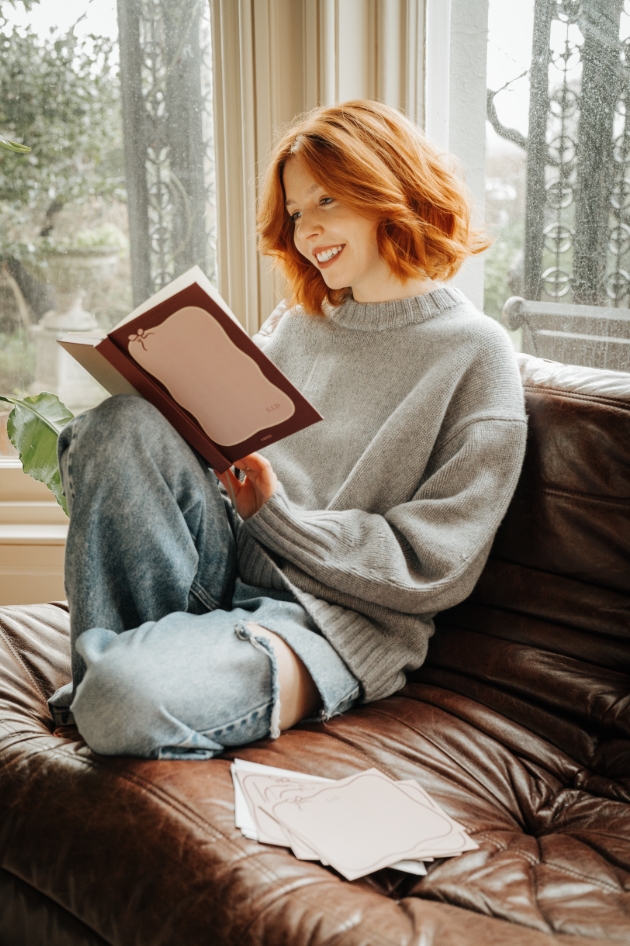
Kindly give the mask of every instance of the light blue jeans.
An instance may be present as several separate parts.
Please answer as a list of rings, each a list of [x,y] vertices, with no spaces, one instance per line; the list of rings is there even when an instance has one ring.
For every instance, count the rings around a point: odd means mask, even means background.
[[[239,579],[235,534],[239,522],[213,473],[154,407],[138,397],[116,396],[70,422],[59,437],[59,462],[70,514],[65,579],[71,619],[72,682],[56,692],[48,703],[57,725],[74,721],[87,743],[96,753],[166,759],[209,759],[228,747],[278,734],[279,690],[275,652],[269,640],[252,632],[246,624],[261,625],[282,637],[306,665],[321,695],[323,719],[347,710],[359,697],[359,683],[290,592],[251,587]]]

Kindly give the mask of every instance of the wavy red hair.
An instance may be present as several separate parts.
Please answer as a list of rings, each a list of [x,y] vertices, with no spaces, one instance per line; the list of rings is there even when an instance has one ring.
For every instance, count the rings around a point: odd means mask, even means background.
[[[330,194],[360,214],[378,221],[377,233],[378,251],[393,274],[402,281],[423,275],[442,281],[451,278],[469,255],[484,251],[491,242],[483,232],[472,228],[470,200],[466,188],[446,159],[426,138],[420,129],[395,109],[373,101],[357,100],[335,106],[318,108],[296,120],[276,143],[264,181],[258,214],[259,249],[263,255],[271,256],[287,278],[291,304],[300,304],[311,314],[321,314],[324,300],[336,307],[350,294],[350,289],[329,290],[319,270],[296,250],[293,238],[293,223],[285,207],[285,197],[282,179],[284,164],[292,157],[300,157],[317,183]]]

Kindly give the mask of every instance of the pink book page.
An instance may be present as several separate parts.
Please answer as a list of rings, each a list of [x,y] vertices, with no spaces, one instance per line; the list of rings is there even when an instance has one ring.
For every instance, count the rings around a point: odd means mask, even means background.
[[[266,377],[257,363],[234,343],[219,323],[201,307],[192,305],[180,308],[159,325],[129,334],[127,345],[129,354],[142,368],[164,385],[175,401],[195,418],[209,438],[220,446],[229,447],[243,442],[260,431],[285,422],[295,414],[295,405],[292,399]]]
[[[274,803],[272,813],[282,825],[302,839],[348,879],[354,879],[401,860],[418,858],[420,850],[432,855],[431,843],[444,842],[454,834],[452,821],[377,771],[368,771],[295,798]]]

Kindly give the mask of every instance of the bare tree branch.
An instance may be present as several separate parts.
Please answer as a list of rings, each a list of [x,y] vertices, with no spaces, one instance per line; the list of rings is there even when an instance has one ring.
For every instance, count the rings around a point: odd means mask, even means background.
[[[66,202],[55,197],[47,208],[44,219],[44,222],[39,234],[40,237],[49,237],[52,232],[55,218],[64,206]]]
[[[500,90],[495,91],[487,90],[487,116],[493,129],[503,138],[514,143],[520,147],[526,152],[528,148],[528,139],[520,132],[516,129],[505,127],[499,119],[494,102],[494,98]]]

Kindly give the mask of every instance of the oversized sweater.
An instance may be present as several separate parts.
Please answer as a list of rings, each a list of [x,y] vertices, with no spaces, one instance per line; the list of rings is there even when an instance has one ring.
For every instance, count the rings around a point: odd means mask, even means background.
[[[387,303],[363,304],[350,300],[319,318],[297,309],[286,311],[265,346],[265,352],[319,410],[324,420],[262,450],[273,466],[280,484],[277,493],[253,516],[241,524],[238,537],[239,570],[243,580],[260,587],[290,589],[362,685],[365,702],[388,696],[405,684],[405,673],[423,664],[434,628],[432,616],[466,598],[477,581],[518,480],[525,448],[526,424],[522,387],[512,347],[504,329],[480,312],[457,290],[442,287],[426,295]]]

